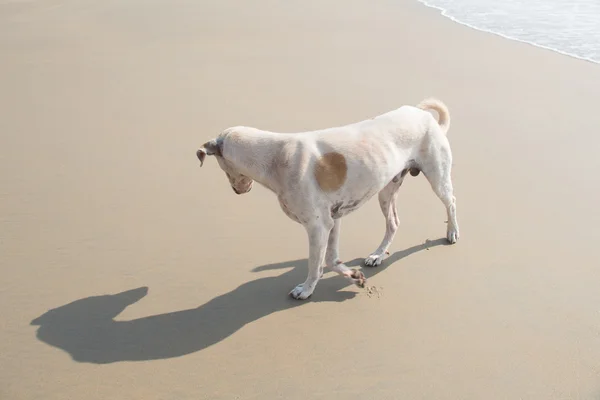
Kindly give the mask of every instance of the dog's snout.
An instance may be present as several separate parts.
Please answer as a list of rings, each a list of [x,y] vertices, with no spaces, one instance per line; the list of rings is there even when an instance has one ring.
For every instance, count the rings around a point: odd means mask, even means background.
[[[239,195],[247,193],[251,191],[252,189],[252,185],[250,185],[250,187],[246,190],[240,190],[232,186],[232,190],[237,194]]]

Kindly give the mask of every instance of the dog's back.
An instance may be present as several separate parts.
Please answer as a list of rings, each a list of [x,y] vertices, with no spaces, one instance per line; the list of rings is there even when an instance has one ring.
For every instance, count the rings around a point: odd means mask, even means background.
[[[449,118],[446,107],[440,101],[431,100],[419,106],[404,106],[371,119],[347,125],[320,130],[286,135],[285,144],[282,149],[281,166],[294,165],[291,169],[283,168],[280,172],[287,187],[286,191],[297,192],[325,192],[327,202],[344,204],[346,213],[358,208],[396,177],[410,169],[417,171],[423,155],[432,144],[446,140],[444,128],[448,126]],[[424,110],[434,108],[445,125],[440,125],[430,113]],[[314,189],[306,191],[301,188],[307,185]]]
[[[426,99],[417,106],[406,105],[370,119],[346,125],[296,134],[294,139],[308,143],[313,143],[318,153],[325,153],[331,151],[341,151],[354,153],[358,156],[368,158],[370,154],[374,153],[379,156],[392,146],[400,150],[405,149],[412,149],[428,134],[441,134],[446,135],[450,121],[449,113],[446,107],[441,101],[434,99]],[[438,114],[440,119],[438,123],[430,112],[425,110],[435,110]]]
[[[398,174],[410,160],[418,160],[422,145],[427,145],[432,140],[438,140],[445,136],[449,123],[449,114],[445,105],[436,99],[423,101],[419,106],[404,106],[373,118],[347,125],[293,135],[290,139],[301,142],[303,147],[316,159],[327,154],[336,153],[343,154],[349,169],[349,176],[353,165],[362,170],[390,170],[382,179],[393,178],[388,174]],[[426,109],[435,109],[440,116],[440,125],[435,119]],[[356,177],[367,179],[366,175]]]

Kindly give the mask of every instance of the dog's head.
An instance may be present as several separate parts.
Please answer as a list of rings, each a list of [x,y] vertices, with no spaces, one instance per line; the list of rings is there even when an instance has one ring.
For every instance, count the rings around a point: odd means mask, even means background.
[[[215,156],[220,167],[225,173],[233,190],[237,194],[241,194],[248,193],[252,188],[254,180],[238,172],[234,165],[223,156],[223,145],[224,137],[219,137],[205,143],[196,153],[197,156],[200,161],[200,165],[202,166],[207,155]]]

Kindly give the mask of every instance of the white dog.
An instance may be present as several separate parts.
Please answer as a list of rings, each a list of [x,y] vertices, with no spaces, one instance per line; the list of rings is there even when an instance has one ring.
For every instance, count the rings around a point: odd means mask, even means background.
[[[207,142],[196,152],[202,166],[207,155],[214,155],[236,194],[242,194],[250,191],[255,180],[276,194],[282,209],[287,216],[305,227],[309,241],[308,275],[305,282],[295,287],[289,294],[296,299],[306,299],[312,294],[323,273],[323,264],[363,288],[366,280],[361,270],[349,268],[340,261],[338,255],[338,241],[341,218],[360,207],[377,193],[382,211],[386,219],[386,232],[380,246],[364,260],[366,266],[377,266],[382,262],[398,228],[399,222],[395,204],[398,190],[406,174],[417,175],[422,171],[435,193],[446,207],[448,219],[447,238],[450,243],[455,243],[459,237],[455,200],[451,178],[452,154],[446,135],[450,124],[450,117],[447,107],[437,99],[426,99],[416,107],[406,106],[370,119],[348,125],[309,132],[277,133],[249,127],[233,127],[225,130],[214,139]],[[439,122],[427,110],[435,110],[439,117]]]

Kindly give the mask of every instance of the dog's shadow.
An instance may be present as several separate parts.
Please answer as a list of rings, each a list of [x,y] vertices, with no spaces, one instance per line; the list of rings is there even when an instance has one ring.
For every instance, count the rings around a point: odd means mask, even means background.
[[[84,298],[51,310],[32,321],[30,325],[39,325],[36,338],[50,345],[66,351],[75,361],[100,364],[122,361],[135,361],[163,359],[181,356],[202,350],[225,339],[247,324],[273,313],[302,305],[308,302],[341,302],[354,297],[359,292],[341,290],[352,285],[343,278],[331,272],[321,280],[311,299],[306,301],[297,301],[286,295],[292,287],[306,278],[307,260],[296,260],[287,262],[267,265],[255,268],[253,272],[291,268],[278,276],[261,278],[251,281],[196,308],[155,315],[127,321],[117,321],[113,319],[130,305],[138,301],[148,293],[148,287],[142,287],[119,293]],[[438,239],[392,254],[377,268],[363,268],[368,278],[380,273],[393,263],[413,253],[446,243],[445,239]],[[358,266],[363,259],[356,259],[346,264],[350,266]]]

